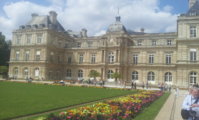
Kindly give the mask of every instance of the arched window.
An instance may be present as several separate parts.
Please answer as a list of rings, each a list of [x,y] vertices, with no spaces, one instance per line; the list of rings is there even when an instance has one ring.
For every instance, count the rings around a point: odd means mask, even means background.
[[[138,80],[138,73],[139,72],[136,71],[132,72],[132,80]]]
[[[83,70],[78,70],[78,78],[83,78]]]
[[[112,52],[111,51],[108,55],[108,62],[110,63],[114,63],[114,53]]]
[[[112,70],[108,70],[107,78],[109,79],[113,79],[112,78],[113,71]]]
[[[18,76],[18,68],[16,66],[13,70],[13,77],[15,80]]]
[[[24,71],[24,75],[25,79],[28,78],[28,73],[29,75],[28,68],[25,68]]]
[[[149,72],[147,78],[148,81],[155,81],[155,76],[154,72]]]
[[[14,75],[18,75],[18,68],[14,68]]]
[[[66,77],[71,77],[72,76],[71,69],[67,69],[66,73]]]
[[[172,74],[170,72],[166,72],[168,73],[165,73],[165,82],[171,82],[172,80]]]
[[[34,72],[35,72],[35,77],[39,77],[40,72],[39,68],[36,68]]]
[[[189,74],[190,84],[196,84],[197,78],[197,73],[196,72],[192,72]]]

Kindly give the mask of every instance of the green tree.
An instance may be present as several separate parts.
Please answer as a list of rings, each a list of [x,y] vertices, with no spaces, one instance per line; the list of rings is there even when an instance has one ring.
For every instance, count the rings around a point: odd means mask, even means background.
[[[117,72],[115,72],[110,76],[115,79],[116,82],[118,82],[118,79],[121,78],[121,74]]]
[[[8,66],[0,66],[0,78],[7,78],[8,76]]]
[[[11,41],[7,41],[5,40],[5,36],[1,34],[1,31],[0,34],[0,59],[1,57],[0,62],[0,66],[8,66],[8,62],[10,57],[10,51]]]
[[[95,80],[97,79],[95,78],[100,76],[100,73],[95,70],[91,70],[89,74],[89,77],[93,77],[94,79]]]

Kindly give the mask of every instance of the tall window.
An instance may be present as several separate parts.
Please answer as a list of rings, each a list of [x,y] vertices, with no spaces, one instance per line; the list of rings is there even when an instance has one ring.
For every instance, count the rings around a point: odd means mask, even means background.
[[[78,70],[78,78],[82,79],[83,77],[83,70]]]
[[[170,72],[166,72],[168,73],[165,73],[165,82],[171,82],[172,80],[172,74]]]
[[[16,38],[16,44],[20,44],[21,40],[21,35],[17,35]]]
[[[83,56],[84,58],[83,54],[79,54],[79,64],[83,63]]]
[[[37,34],[37,43],[42,43],[43,35],[44,34]]]
[[[171,54],[166,54],[166,64],[171,64]]]
[[[66,73],[66,77],[72,77],[72,74],[71,69],[67,69]]]
[[[25,51],[24,60],[27,61],[29,60],[30,52],[31,51]]]
[[[112,78],[113,71],[112,70],[108,70],[107,78],[109,79],[113,79]]]
[[[108,55],[108,62],[110,63],[114,63],[114,53],[112,52],[111,51]]]
[[[155,76],[154,72],[149,72],[147,76],[147,80],[150,81],[155,81]]]
[[[68,64],[71,64],[72,62],[72,57],[70,56],[68,56],[67,61]]]
[[[167,45],[170,45],[168,46],[172,45],[172,41],[171,40],[167,40]]]
[[[132,80],[138,80],[138,73],[139,72],[136,71],[132,72]]]
[[[190,84],[196,84],[197,78],[197,73],[196,72],[192,72],[189,74]]]
[[[59,64],[60,63],[62,62],[62,58],[61,55],[59,55],[57,56],[58,60],[57,58]]]
[[[88,47],[92,47],[92,45],[93,43],[89,41],[88,43]]]
[[[151,54],[149,56],[149,64],[153,64],[154,62],[154,56],[155,55]]]
[[[133,56],[133,64],[138,64],[138,56],[139,55],[135,54]]]
[[[91,57],[91,62],[93,65],[96,61],[96,54],[92,54]]]
[[[50,61],[53,62],[54,56],[54,52],[50,52]]]
[[[24,77],[27,78],[28,78],[28,68],[25,68],[24,71]]]
[[[38,50],[36,52],[35,60],[38,61],[40,60],[41,52],[42,51]]]
[[[27,37],[27,44],[31,44],[32,35],[29,34],[25,37]]]
[[[34,72],[35,72],[35,77],[39,77],[40,72],[39,68],[36,68]]]
[[[18,62],[20,56],[20,52],[18,51],[17,50],[15,54],[15,58]]]
[[[197,31],[196,26],[190,26],[190,36],[191,38],[195,38],[196,36]]]
[[[142,40],[138,40],[140,41],[137,41],[137,46],[142,46]]]
[[[191,49],[190,52],[190,61],[196,61],[197,59],[197,54],[196,49]]]
[[[156,46],[156,40],[152,40],[152,46]]]
[[[18,74],[18,68],[16,68],[18,67],[14,68],[13,74],[14,72],[14,77],[17,78]]]

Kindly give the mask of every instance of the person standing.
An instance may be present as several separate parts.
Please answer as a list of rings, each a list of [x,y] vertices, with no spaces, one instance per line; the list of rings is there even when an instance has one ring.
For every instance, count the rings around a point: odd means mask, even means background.
[[[134,82],[132,82],[131,85],[131,89],[135,88],[134,87]]]
[[[148,89],[149,85],[148,80],[146,83],[146,89]]]
[[[137,86],[136,85],[136,81],[134,84],[134,88],[135,90]]]

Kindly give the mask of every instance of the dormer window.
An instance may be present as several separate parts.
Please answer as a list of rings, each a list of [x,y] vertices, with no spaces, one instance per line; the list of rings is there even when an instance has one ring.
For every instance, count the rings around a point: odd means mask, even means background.
[[[196,16],[196,12],[192,12],[188,15],[192,16]]]

